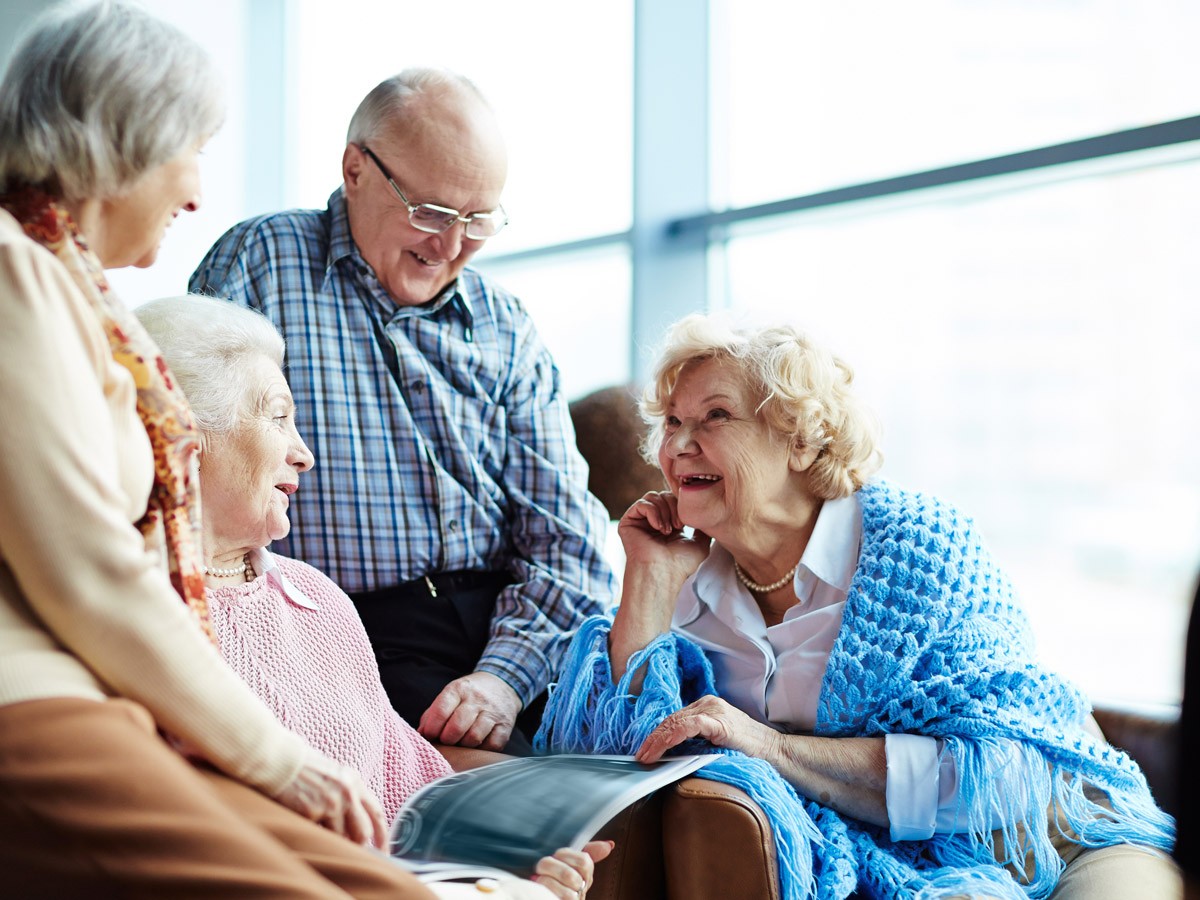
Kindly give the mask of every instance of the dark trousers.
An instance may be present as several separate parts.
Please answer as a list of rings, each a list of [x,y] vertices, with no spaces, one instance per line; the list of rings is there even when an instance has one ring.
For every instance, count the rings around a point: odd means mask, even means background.
[[[415,728],[421,717],[448,683],[474,671],[487,643],[497,595],[512,579],[504,572],[454,572],[430,576],[434,591],[424,578],[393,587],[350,594],[373,645],[385,691],[397,712]],[[520,713],[505,752],[523,756],[532,755],[532,738],[539,725],[546,698],[543,693]]]

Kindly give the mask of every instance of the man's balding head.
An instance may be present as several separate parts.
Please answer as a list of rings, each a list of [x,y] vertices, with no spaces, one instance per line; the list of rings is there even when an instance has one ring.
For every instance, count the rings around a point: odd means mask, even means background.
[[[431,301],[455,279],[484,241],[466,237],[461,221],[442,234],[425,233],[411,226],[408,209],[384,176],[385,168],[409,204],[426,203],[459,211],[464,216],[497,210],[507,173],[507,158],[503,138],[491,108],[475,86],[461,75],[436,69],[409,69],[381,83],[365,97],[351,120],[343,163],[345,193],[352,236],[366,262],[371,266],[383,287],[399,305],[418,305]]]
[[[409,68],[381,82],[362,101],[351,119],[347,136],[347,143],[369,146],[382,140],[441,146],[453,141],[467,140],[476,145],[482,155],[504,152],[503,137],[491,107],[472,81],[449,70],[426,68]]]

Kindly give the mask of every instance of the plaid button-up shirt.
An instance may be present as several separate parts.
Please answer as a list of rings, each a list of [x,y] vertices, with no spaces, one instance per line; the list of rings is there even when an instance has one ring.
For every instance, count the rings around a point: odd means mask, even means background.
[[[314,452],[317,467],[303,478],[291,512],[292,531],[274,550],[313,564],[349,592],[383,588],[439,572],[469,569],[507,570],[516,581],[498,597],[490,640],[478,667],[508,681],[526,703],[546,686],[574,628],[587,616],[608,608],[617,586],[603,552],[607,515],[586,489],[586,468],[577,450],[557,370],[520,301],[469,268],[430,305],[399,308],[384,290],[352,241],[340,187],[323,210],[295,210],[251,219],[232,228],[214,246],[193,275],[189,288],[261,310],[277,325],[287,341],[286,371],[297,405],[297,427]]]

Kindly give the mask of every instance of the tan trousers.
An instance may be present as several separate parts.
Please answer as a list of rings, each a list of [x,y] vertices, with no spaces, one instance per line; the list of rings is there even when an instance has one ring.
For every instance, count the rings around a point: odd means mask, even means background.
[[[1089,850],[1073,845],[1076,853],[1062,855],[1068,866],[1051,896],[1051,900],[1128,900],[1133,897],[1148,900],[1179,900],[1183,895],[1183,885],[1178,867],[1166,854],[1144,847],[1121,845]]]
[[[1059,808],[1052,810],[1058,821],[1051,821],[1051,843],[1067,866],[1049,900],[1180,900],[1183,896],[1182,876],[1178,866],[1167,854],[1143,846],[1122,845],[1093,849],[1084,848],[1073,840],[1074,836]],[[1004,842],[1001,832],[993,833],[998,857],[1004,856]],[[1087,788],[1093,799],[1107,805],[1107,799],[1096,788]],[[969,900],[992,900],[980,894]],[[950,900],[968,900],[960,895]],[[1032,867],[1032,858],[1027,864]]]
[[[433,900],[433,894],[382,856],[314,824],[254,790],[220,774],[193,766],[160,739],[150,714],[140,705],[121,698],[102,702],[65,698],[24,702],[0,708],[0,895],[24,898],[263,898],[406,898]]]

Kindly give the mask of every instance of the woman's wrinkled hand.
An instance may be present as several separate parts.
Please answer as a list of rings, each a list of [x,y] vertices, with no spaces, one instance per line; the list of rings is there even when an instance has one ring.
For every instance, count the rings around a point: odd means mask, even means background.
[[[311,820],[358,843],[384,848],[387,838],[387,826],[380,804],[356,771],[329,758],[315,749],[310,747],[295,778],[275,799],[283,805]]]
[[[651,566],[676,574],[681,582],[707,558],[712,541],[704,532],[696,531],[689,536],[684,533],[684,524],[679,516],[677,497],[669,491],[651,491],[631,505],[618,523],[618,532],[624,548],[627,564],[640,567]]]
[[[653,763],[669,750],[690,739],[701,738],[718,747],[738,750],[746,754],[772,762],[774,757],[774,747],[778,744],[779,734],[718,697],[708,694],[669,716],[653,731],[648,735],[634,756],[641,763]]]
[[[591,841],[580,850],[561,849],[551,856],[544,857],[538,862],[533,880],[562,900],[579,900],[591,886],[594,876],[594,864],[604,859],[612,852],[614,845],[613,841]]]

